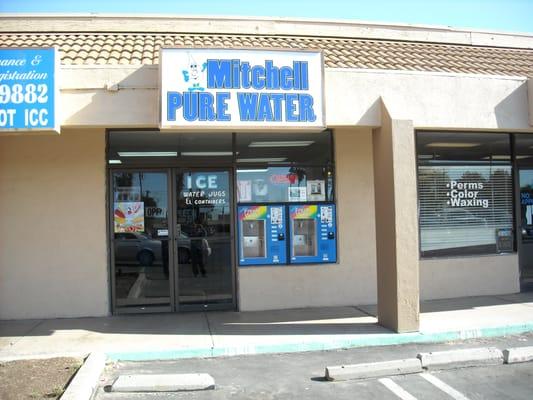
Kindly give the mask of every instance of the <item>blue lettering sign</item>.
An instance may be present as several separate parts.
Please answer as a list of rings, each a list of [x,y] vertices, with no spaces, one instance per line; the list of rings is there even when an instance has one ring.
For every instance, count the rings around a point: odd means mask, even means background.
[[[258,98],[256,93],[240,92],[237,97],[238,99],[239,108],[238,106],[241,121],[256,121],[256,114]]]
[[[308,73],[308,63],[301,61],[294,61],[292,66],[283,66],[279,67],[275,66],[272,60],[266,60],[264,65],[258,65],[250,66],[250,62],[242,62],[238,59],[208,59],[206,63],[207,69],[207,89],[249,89],[250,87],[256,90],[268,89],[269,90],[309,90]]]
[[[532,195],[528,192],[523,191],[520,195],[521,201],[521,205],[533,205],[533,197],[530,196]]]
[[[316,77],[316,61],[308,61],[308,56],[296,54],[290,57],[277,57],[268,51],[268,56],[257,62],[258,57],[253,58],[254,62],[246,58],[246,52],[232,51],[227,57],[209,58],[222,53],[199,50],[183,50],[185,54],[178,69],[162,75],[171,82],[168,89],[163,89],[164,96],[163,101],[167,108],[162,113],[162,120],[170,122],[179,122],[175,125],[199,122],[198,125],[217,126],[211,122],[221,122],[220,126],[230,126],[226,122],[245,123],[249,126],[260,126],[264,123],[284,123],[295,126],[306,126],[323,119],[322,112],[322,98],[314,98],[317,94],[321,95],[320,87],[321,77],[310,91],[309,67]],[[190,86],[194,77],[196,86]],[[189,65],[196,69],[187,70]],[[203,66],[200,71],[198,64]]]
[[[0,130],[58,130],[59,123],[56,119],[55,107],[57,83],[56,72],[57,55],[55,48],[29,49],[8,49],[0,49]]]
[[[207,62],[207,88],[219,89],[218,88],[228,89],[232,88],[231,85],[231,60],[218,60],[208,59]]]
[[[215,96],[207,92],[190,91],[182,93],[174,92],[167,92],[167,120],[172,121],[177,121],[177,113],[180,109],[184,120],[189,121],[231,121],[231,116],[226,114],[228,106],[227,102],[230,98],[230,92],[217,92]]]

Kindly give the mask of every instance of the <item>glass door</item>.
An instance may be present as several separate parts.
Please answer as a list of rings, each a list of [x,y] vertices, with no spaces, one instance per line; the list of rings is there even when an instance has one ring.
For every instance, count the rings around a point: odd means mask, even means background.
[[[519,258],[521,274],[521,284],[524,289],[533,290],[533,169],[519,169],[520,201],[520,218],[521,222],[519,227],[521,234],[521,242],[519,248]]]
[[[175,174],[176,190],[176,211],[174,249],[177,269],[176,280],[176,308],[180,310],[215,309],[234,309],[234,282],[232,246],[232,194],[229,170],[186,170],[177,170]]]
[[[164,171],[111,171],[112,191],[111,205],[112,209],[111,232],[113,267],[112,281],[113,289],[114,309],[119,312],[171,311],[171,288],[170,284],[172,275],[169,247],[169,225],[168,220],[169,188],[169,174]]]

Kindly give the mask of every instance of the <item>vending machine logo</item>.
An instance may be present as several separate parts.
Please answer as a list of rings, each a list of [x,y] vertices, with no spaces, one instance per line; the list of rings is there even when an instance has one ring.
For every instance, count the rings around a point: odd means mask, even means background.
[[[267,218],[267,206],[251,206],[251,207],[243,209],[239,214],[239,219],[242,220],[263,220]]]
[[[316,205],[304,205],[298,207],[293,211],[291,215],[291,219],[312,219],[316,218],[318,210],[318,206]]]

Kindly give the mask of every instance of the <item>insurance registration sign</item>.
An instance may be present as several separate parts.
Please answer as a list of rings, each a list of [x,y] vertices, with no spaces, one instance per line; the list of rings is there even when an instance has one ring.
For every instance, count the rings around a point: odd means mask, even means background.
[[[5,48],[0,50],[0,131],[54,131],[59,133],[59,123],[57,113],[57,102],[59,97],[58,78],[59,57],[57,48]]]
[[[164,48],[160,50],[161,128],[204,128],[253,129],[292,128],[318,130],[325,128],[323,92],[323,56],[321,51],[289,51],[281,50]]]

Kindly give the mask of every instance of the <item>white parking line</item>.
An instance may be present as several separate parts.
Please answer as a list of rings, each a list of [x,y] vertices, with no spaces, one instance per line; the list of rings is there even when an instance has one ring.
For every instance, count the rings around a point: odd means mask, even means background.
[[[441,390],[456,400],[470,400],[465,396],[459,392],[436,377],[428,373],[421,373],[420,376]]]
[[[404,400],[417,400],[416,398],[406,391],[392,380],[393,379],[387,378],[382,378],[378,380],[378,381],[386,387],[401,399]]]

